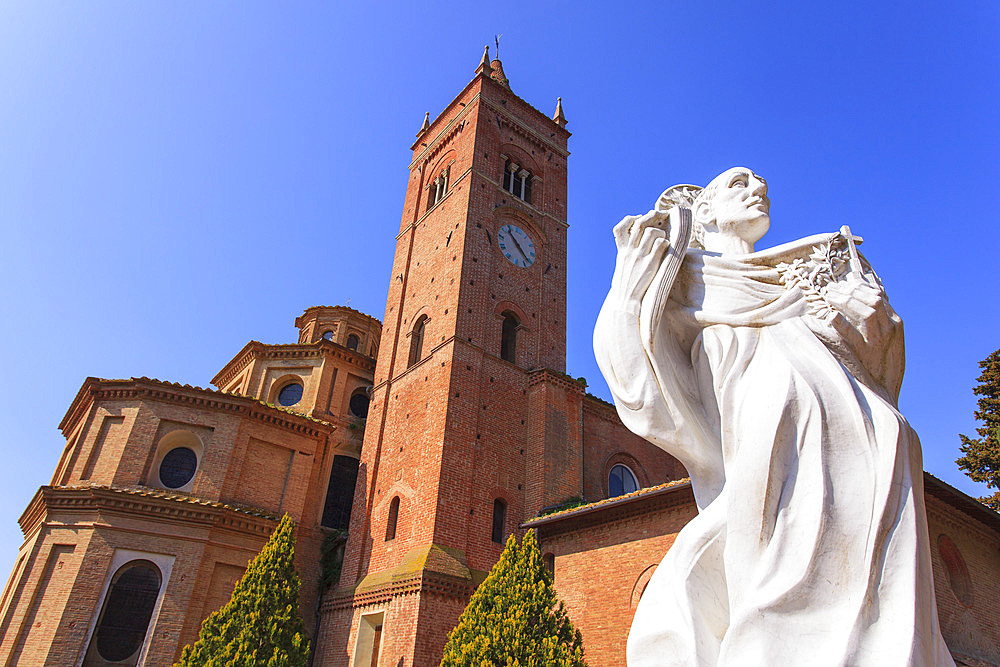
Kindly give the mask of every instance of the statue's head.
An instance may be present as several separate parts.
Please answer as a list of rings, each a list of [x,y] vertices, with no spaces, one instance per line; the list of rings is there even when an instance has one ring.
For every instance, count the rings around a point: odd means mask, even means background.
[[[769,204],[766,181],[747,167],[735,167],[727,170],[715,178],[704,188],[686,185],[674,186],[663,193],[657,205],[657,209],[664,210],[680,205],[691,208],[693,224],[692,245],[724,253],[732,252],[736,249],[748,252],[753,251],[753,245],[762,238],[769,228]]]

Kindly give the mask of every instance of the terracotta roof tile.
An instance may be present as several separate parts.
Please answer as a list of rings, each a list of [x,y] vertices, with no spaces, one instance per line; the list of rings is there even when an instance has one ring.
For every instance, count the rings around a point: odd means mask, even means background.
[[[528,521],[524,524],[530,527],[532,523],[541,519],[550,519],[554,517],[559,517],[590,510],[607,505],[616,504],[626,500],[646,495],[672,487],[689,484],[690,478],[683,478],[661,484],[640,489],[630,493],[604,499],[590,503],[576,506],[544,515]]]

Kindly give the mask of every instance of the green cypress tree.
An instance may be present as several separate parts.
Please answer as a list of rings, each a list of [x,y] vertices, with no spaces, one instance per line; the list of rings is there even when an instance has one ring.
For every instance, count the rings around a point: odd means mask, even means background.
[[[294,567],[294,524],[286,513],[260,553],[249,565],[245,574],[237,584],[229,602],[205,620],[195,644],[186,646],[176,667],[221,667],[225,666],[252,667],[304,667],[308,662],[309,644],[304,635],[303,622],[298,611],[300,579]]]
[[[973,480],[986,483],[992,489],[1000,489],[1000,350],[996,350],[979,363],[983,371],[978,380],[979,384],[973,390],[976,395],[980,396],[974,416],[983,423],[983,427],[976,429],[980,437],[975,439],[960,434],[962,443],[961,450],[964,455],[955,462]],[[985,504],[1000,512],[1000,490],[992,495],[979,499]]]
[[[544,568],[534,531],[529,529],[520,546],[513,535],[509,538],[501,558],[472,596],[455,629],[449,634],[441,667],[471,666],[478,667],[502,666],[513,667],[585,667],[580,631],[574,629],[565,611],[563,603],[557,599],[551,574]]]

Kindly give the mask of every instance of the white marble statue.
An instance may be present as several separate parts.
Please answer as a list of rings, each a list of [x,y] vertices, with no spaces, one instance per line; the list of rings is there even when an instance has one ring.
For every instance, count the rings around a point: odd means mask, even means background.
[[[923,495],[919,439],[896,407],[904,365],[902,323],[890,306],[878,277],[857,250],[849,230],[820,234],[756,253],[753,247],[770,227],[766,181],[749,169],[737,167],[720,174],[705,188],[678,186],[666,190],[651,213],[624,218],[613,230],[619,253],[611,288],[595,327],[595,352],[622,419],[630,429],[678,458],[688,469],[700,514],[683,529],[651,579],[638,606],[627,643],[628,666],[908,666],[955,665],[940,633],[935,604]]]

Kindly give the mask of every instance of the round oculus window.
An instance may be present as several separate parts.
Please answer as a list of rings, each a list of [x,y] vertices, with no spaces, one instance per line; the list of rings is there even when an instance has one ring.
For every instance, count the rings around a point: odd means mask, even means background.
[[[301,383],[294,382],[284,386],[278,393],[277,402],[282,406],[292,406],[296,404],[301,400],[303,393],[303,387]]]
[[[176,447],[168,452],[161,461],[159,469],[159,475],[162,485],[171,489],[177,489],[183,487],[191,481],[197,469],[197,456],[194,451],[186,447]]]

